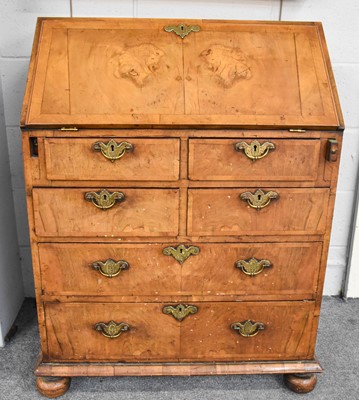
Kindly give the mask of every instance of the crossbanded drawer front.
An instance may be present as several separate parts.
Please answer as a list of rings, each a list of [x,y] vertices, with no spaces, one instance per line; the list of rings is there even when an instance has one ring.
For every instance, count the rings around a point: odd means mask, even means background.
[[[181,360],[216,361],[264,360],[282,359],[283,360],[312,358],[314,356],[310,352],[310,341],[312,333],[313,317],[315,306],[314,302],[247,302],[239,303],[229,302],[213,303],[206,302],[202,303],[194,303],[198,308],[198,312],[182,321],[181,330]],[[245,326],[246,320],[250,322]]]
[[[283,188],[267,188],[263,189],[237,188],[235,189],[189,189],[188,194],[189,202],[187,234],[195,236],[207,236],[272,235],[293,235],[324,234],[326,228],[327,212],[329,196],[329,189]]]
[[[164,181],[179,180],[179,139],[147,139],[125,138],[94,138],[88,139],[70,138],[45,138],[46,177],[50,180],[107,181],[122,180],[134,181],[149,180]]]
[[[251,360],[304,359],[314,357],[310,352],[310,338],[312,333],[314,302],[193,302],[191,303],[45,303],[46,332],[48,343],[48,353],[44,355],[46,361],[115,361],[120,362],[137,361],[164,361],[169,359],[183,361],[230,361]]]
[[[189,139],[189,180],[231,180],[254,181],[316,181],[320,151],[320,140],[280,139],[263,139],[242,138],[238,139]]]
[[[317,242],[308,243],[260,243],[238,244],[199,243],[187,244],[182,252],[188,251],[188,257],[179,261],[174,257],[179,253],[174,253],[179,247],[172,244],[117,244],[39,243],[39,250],[42,286],[45,295],[100,296],[108,295],[115,296],[164,296],[168,295],[205,296],[220,296],[238,295],[242,298],[253,296],[263,299],[309,299],[315,297],[322,244]],[[198,253],[191,251],[198,248]],[[170,254],[169,248],[173,249]]]
[[[154,303],[109,303],[105,304],[99,303],[45,303],[46,330],[48,345],[48,353],[44,357],[51,361],[107,361],[126,362],[131,361],[135,362],[142,361],[163,361],[178,358],[180,346],[180,332],[177,321],[162,312],[164,304]],[[116,324],[111,328],[111,320]]]
[[[106,190],[89,189],[45,188],[34,188],[33,193],[33,199],[35,230],[37,235],[47,237],[100,237],[159,236],[166,235],[175,237],[178,233],[178,219],[179,189],[130,189],[126,188]]]

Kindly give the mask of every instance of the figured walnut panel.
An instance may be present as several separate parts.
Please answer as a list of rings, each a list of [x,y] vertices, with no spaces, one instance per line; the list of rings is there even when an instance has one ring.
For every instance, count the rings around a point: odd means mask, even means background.
[[[173,294],[178,295],[181,291],[181,265],[172,258],[164,255],[161,250],[167,245],[151,244],[128,244],[124,245],[118,244],[47,244],[39,244],[39,253],[41,265],[41,278],[45,293],[49,295],[100,295],[137,296],[146,295],[153,296]],[[116,261],[123,260],[129,264],[129,268],[121,272],[118,276],[111,278],[105,277],[90,266],[94,261],[105,261],[110,258]],[[81,280],[81,285],[77,284]]]
[[[95,207],[92,203],[85,200],[85,193],[96,190],[92,189],[47,189],[35,188],[33,192],[33,199],[35,231],[38,236],[81,237],[150,236],[148,237],[165,235],[174,236],[178,235],[179,218],[178,213],[179,191],[175,189],[134,189],[122,188],[118,190],[125,195],[125,201],[114,205],[113,207],[104,211]]]
[[[195,303],[198,307],[198,312],[190,318],[185,319],[181,325],[181,358],[187,360],[217,361],[232,360],[271,360],[280,359],[284,360],[313,358],[309,351],[314,309],[314,302],[271,302],[211,303]],[[230,327],[232,323],[246,321],[263,322],[265,328],[253,337],[244,337],[240,335]]]
[[[284,297],[292,294],[298,298],[314,298],[316,291],[319,265],[322,247],[320,243],[259,243],[237,244],[198,244],[200,251],[198,256],[189,258],[182,266],[182,294],[189,294],[218,295],[216,296],[236,294],[244,298],[251,295],[259,295],[262,300],[270,295]],[[235,265],[238,260],[247,260],[253,257],[259,260],[265,259],[270,261],[272,267],[263,269],[261,273],[255,276],[246,275]]]
[[[188,235],[207,235],[211,236],[234,235],[263,235],[324,234],[326,226],[326,220],[329,196],[329,189],[305,189],[265,188],[265,192],[275,190],[279,195],[277,199],[273,199],[268,206],[259,210],[253,208],[240,198],[241,194],[248,191],[254,194],[255,190],[246,188],[236,189],[188,189],[189,200]]]
[[[190,139],[189,144],[189,179],[194,180],[232,180],[255,181],[313,181],[317,179],[320,150],[320,140],[305,140],[295,139],[291,140],[250,138],[240,138],[236,140],[230,139]],[[247,157],[243,151],[238,152],[235,148],[236,144],[244,142],[250,145],[255,139],[261,144],[269,142],[276,147],[264,157],[255,161]]]
[[[52,361],[68,360],[77,361],[99,361],[110,360],[119,362],[130,361],[159,360],[178,359],[180,344],[180,333],[177,320],[162,313],[163,304],[150,303],[146,304],[122,303],[113,304],[89,303],[46,303],[45,307],[47,339],[48,343],[48,359]],[[130,329],[116,338],[107,338],[93,328],[99,322],[107,323],[112,320],[118,323],[124,322],[130,325]]]
[[[315,297],[321,251],[321,243],[311,243],[209,244],[196,244],[200,250],[199,254],[189,257],[182,265],[172,257],[164,255],[162,250],[171,244],[59,244],[44,243],[39,245],[39,251],[42,285],[45,295],[90,296],[177,296],[181,295],[192,296],[222,296],[238,295],[242,297],[258,295],[263,299],[267,296],[282,298],[289,296],[305,299]],[[105,277],[91,267],[92,263],[99,260],[105,261],[108,259],[128,261],[129,268],[113,278]],[[259,259],[268,259],[271,263],[271,268],[266,268],[259,274],[253,277],[244,274],[235,264],[239,260],[245,260],[252,257]]]
[[[114,138],[117,144],[126,141],[133,145],[133,150],[125,154],[119,159],[112,162],[104,157],[100,152],[95,152],[92,148],[93,144],[99,141],[108,144],[108,138],[81,139],[77,138],[71,139],[50,138],[45,140],[46,174],[49,180],[78,180],[82,181],[103,180],[151,180],[155,179],[160,181],[173,180],[179,180],[179,139],[144,139]]]

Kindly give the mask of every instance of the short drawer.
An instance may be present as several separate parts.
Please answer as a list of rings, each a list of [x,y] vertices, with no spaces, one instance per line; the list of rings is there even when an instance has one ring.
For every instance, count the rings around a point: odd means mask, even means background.
[[[178,225],[179,189],[135,189],[123,188],[106,191],[93,189],[41,188],[34,188],[33,195],[34,218],[36,234],[40,236],[76,237],[81,236],[86,237],[147,236],[151,237],[165,235],[174,236],[178,235]],[[95,203],[109,208],[104,209],[98,208]]]
[[[61,303],[45,303],[46,330],[48,345],[48,352],[44,357],[51,361],[109,361],[126,362],[131,361],[135,362],[148,360],[155,361],[174,360],[178,358],[180,346],[180,332],[177,321],[162,312],[164,304],[156,303]],[[103,323],[108,325],[112,321],[116,323],[117,327],[112,327],[97,324]],[[120,334],[116,337],[107,337],[108,333]]]
[[[39,243],[39,252],[42,286],[45,295],[120,296],[165,296],[173,295],[226,297],[237,295],[241,298],[272,299],[312,299],[316,292],[322,244],[317,242],[307,243],[258,243],[236,244],[200,243],[188,244],[186,248],[194,246],[199,250],[198,254],[191,254],[182,264],[173,257],[163,254],[164,249],[178,246],[171,244],[74,244],[64,243]]]
[[[314,302],[247,302],[239,303],[229,302],[213,303],[206,302],[202,303],[195,303],[199,312],[184,319],[181,324],[181,360],[186,361],[194,360],[209,361],[271,360],[277,359],[288,360],[313,358],[313,354],[310,345],[312,333],[314,310]],[[249,334],[243,337],[242,334]]]
[[[253,139],[244,138],[240,139],[189,139],[189,179],[194,180],[218,180],[265,181],[316,181],[320,152],[320,140],[312,139],[305,140],[297,139]]]
[[[329,196],[329,189],[280,188],[276,189],[270,188],[257,190],[245,188],[235,189],[189,189],[188,234],[193,235],[225,236],[230,235],[272,235],[311,234],[324,234],[326,226],[327,211]],[[256,208],[257,201],[261,205],[261,209]]]
[[[49,180],[106,181],[120,180],[129,181],[144,181],[148,180],[167,181],[179,180],[179,139],[173,139],[105,138],[82,139],[78,138],[47,138],[45,141],[46,175]]]

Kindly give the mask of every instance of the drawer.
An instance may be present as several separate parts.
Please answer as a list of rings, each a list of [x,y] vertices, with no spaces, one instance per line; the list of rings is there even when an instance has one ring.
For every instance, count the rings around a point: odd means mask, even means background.
[[[206,235],[213,236],[232,235],[236,236],[243,235],[261,235],[324,234],[326,226],[327,210],[329,195],[329,189],[280,188],[276,189],[270,188],[258,193],[255,189],[238,188],[234,189],[189,189],[188,235]],[[248,203],[258,200],[258,196],[265,202],[270,203],[262,209],[252,208]],[[273,197],[275,192],[277,198],[270,199],[269,195]],[[242,200],[241,196],[248,198]],[[251,193],[245,196],[244,193]]]
[[[164,304],[154,303],[141,304],[131,303],[45,303],[46,332],[48,344],[48,359],[52,361],[109,361],[126,362],[131,361],[135,362],[149,360],[158,361],[178,358],[180,345],[180,332],[177,321],[162,312]],[[105,337],[102,332],[95,329],[97,323],[103,322],[107,324],[111,321],[130,325],[128,330],[119,330],[120,336],[113,338]]]
[[[199,312],[184,319],[181,324],[181,360],[214,361],[263,360],[273,360],[277,359],[288,360],[313,358],[310,343],[312,335],[314,308],[314,302],[247,302],[239,303],[229,302],[213,303],[206,302],[202,303],[195,303]],[[237,329],[231,328],[232,324],[239,323],[243,325],[245,321],[250,321],[254,324],[251,329],[241,331],[242,333],[251,332],[256,336],[242,336],[239,331],[240,325],[236,325]],[[262,325],[254,325],[258,323]]]
[[[197,302],[189,304],[193,311],[186,312],[187,304],[183,304],[182,315],[177,314],[179,303],[45,303],[46,330],[48,345],[48,351],[44,358],[50,361],[70,361],[74,360],[93,361],[110,361],[125,362],[178,360],[183,361],[222,361],[296,359],[312,358],[310,351],[310,338],[312,333],[314,302]],[[244,325],[245,321],[251,321],[253,325],[250,329],[243,329],[240,324]],[[173,308],[170,312],[164,313],[164,306]],[[111,320],[115,323],[111,329]],[[244,337],[241,333],[251,335]]]
[[[310,139],[306,140],[294,139],[252,139],[245,138],[241,139],[189,139],[189,179],[194,180],[230,180],[253,181],[316,181],[320,150],[320,140]],[[263,158],[252,159],[259,156]],[[249,145],[247,151],[245,145]]]
[[[48,237],[54,236],[63,237],[112,237],[121,236],[125,237],[144,236],[152,237],[166,235],[175,237],[178,233],[178,225],[179,189],[131,189],[127,188],[115,189],[105,193],[95,189],[35,188],[33,192],[33,199],[35,230],[37,235]],[[114,202],[113,207],[105,209],[98,208],[94,203],[100,204],[104,207],[108,207]]]
[[[179,180],[179,152],[180,146],[179,139],[164,139],[102,138],[85,139],[71,138],[45,138],[46,176],[51,180],[105,181],[122,180],[134,181],[149,180],[164,181]]]
[[[240,295],[242,299],[249,296],[261,299],[312,299],[316,291],[322,245],[316,242],[303,243],[208,244],[198,243],[194,245],[201,251],[196,255],[191,255],[182,265],[172,257],[163,254],[163,249],[174,244],[99,244],[39,243],[39,251],[42,285],[45,295],[72,295],[95,296],[105,295],[120,296],[162,296],[171,295],[202,296],[220,296]]]

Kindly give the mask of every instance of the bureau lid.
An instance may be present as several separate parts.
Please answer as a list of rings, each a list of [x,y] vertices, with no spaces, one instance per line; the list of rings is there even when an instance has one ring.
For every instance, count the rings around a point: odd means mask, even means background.
[[[21,120],[21,125],[29,127],[61,127],[65,126],[88,127],[180,127],[297,128],[336,129],[343,126],[341,113],[322,28],[320,23],[296,23],[192,20],[136,19],[39,19],[30,66]]]

